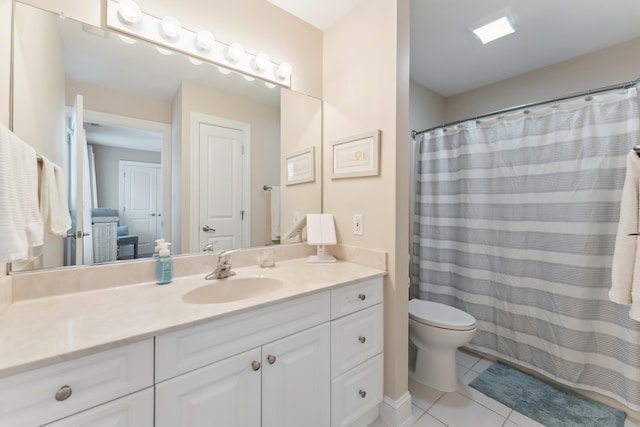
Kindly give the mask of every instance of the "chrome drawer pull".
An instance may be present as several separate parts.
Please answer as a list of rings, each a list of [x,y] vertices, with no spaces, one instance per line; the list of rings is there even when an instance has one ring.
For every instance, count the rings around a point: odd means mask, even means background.
[[[270,364],[274,364],[276,360],[276,357],[272,355],[268,355],[267,358],[268,363]]]
[[[261,363],[257,361],[253,361],[251,365],[253,370],[256,371],[258,371],[261,367]]]
[[[361,398],[365,398],[366,396],[366,391],[362,390],[359,390],[359,396],[360,394]]]
[[[366,295],[364,294],[360,294],[359,293],[358,298],[363,301],[366,299]]]
[[[66,385],[63,385],[55,394],[55,399],[58,401],[64,401],[70,397],[72,393],[72,390],[70,386]]]
[[[361,335],[358,339],[361,343],[365,343],[366,341],[366,337],[362,336]]]

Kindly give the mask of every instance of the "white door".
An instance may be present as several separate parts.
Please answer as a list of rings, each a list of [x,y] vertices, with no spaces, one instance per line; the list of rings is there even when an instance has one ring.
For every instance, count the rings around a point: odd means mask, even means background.
[[[251,350],[160,383],[156,385],[156,427],[209,427],[213,426],[246,427],[257,427],[261,426],[260,389],[261,379],[260,348]]]
[[[326,323],[266,345],[262,349],[263,364],[262,383],[262,427],[330,427],[330,325]]]
[[[159,164],[127,161],[120,161],[120,173],[122,185],[122,191],[120,211],[120,224],[128,226],[130,235],[138,235],[138,253],[140,257],[152,254],[155,247],[155,240],[160,238],[162,228],[161,195],[161,170]],[[132,247],[121,247],[121,256],[130,254],[126,252],[132,252]]]
[[[213,243],[216,249],[235,249],[243,246],[243,222],[246,213],[243,204],[243,130],[213,125],[205,123],[199,123],[199,246],[200,250],[208,243]]]
[[[83,128],[83,98],[77,94],[69,123],[70,153],[70,179],[69,206],[72,222],[72,226],[68,240],[69,255],[66,264],[75,265],[80,265],[84,262],[91,263],[91,242],[83,242],[83,238],[90,234],[91,222],[91,213],[90,200],[85,200],[86,187],[85,186],[88,175],[88,164],[86,140]]]

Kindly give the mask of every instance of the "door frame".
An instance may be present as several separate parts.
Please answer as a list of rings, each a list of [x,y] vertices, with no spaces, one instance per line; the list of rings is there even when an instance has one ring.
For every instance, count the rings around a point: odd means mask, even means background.
[[[171,222],[172,214],[171,206],[172,192],[172,170],[171,166],[172,144],[171,125],[164,123],[96,111],[85,109],[83,120],[101,124],[132,128],[156,132],[160,133],[162,138],[161,155],[161,168],[162,180],[161,184],[163,193],[162,202],[162,236],[172,236]],[[128,147],[134,149],[136,147]]]
[[[251,177],[250,159],[251,145],[251,124],[195,112],[190,112],[190,193],[189,207],[190,211],[189,218],[189,251],[195,253],[203,251],[199,246],[199,222],[200,206],[199,202],[200,186],[199,152],[200,146],[200,124],[204,124],[237,130],[242,132],[243,155],[242,160],[243,175],[242,192],[242,206],[245,213],[242,223],[242,232],[241,247],[246,248],[250,246],[251,216],[251,193],[250,189]]]

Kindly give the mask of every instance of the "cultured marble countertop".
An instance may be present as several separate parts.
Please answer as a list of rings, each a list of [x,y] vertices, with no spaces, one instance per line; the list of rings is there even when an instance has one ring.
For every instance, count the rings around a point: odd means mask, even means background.
[[[237,278],[258,276],[276,278],[283,282],[283,287],[264,295],[227,303],[213,304],[191,304],[183,301],[182,296],[192,289],[217,282],[204,279],[204,274],[174,278],[173,282],[167,285],[157,285],[152,282],[15,302],[0,314],[0,377],[71,359],[207,321],[275,303],[345,285],[361,280],[386,275],[385,271],[345,261],[325,264],[308,264],[304,258],[279,263],[273,268],[246,267],[234,269]]]

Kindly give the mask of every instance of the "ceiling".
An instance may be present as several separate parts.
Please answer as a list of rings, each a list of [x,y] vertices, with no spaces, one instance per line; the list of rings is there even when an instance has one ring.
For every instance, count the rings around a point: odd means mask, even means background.
[[[411,0],[411,79],[446,97],[461,93],[635,38],[640,37],[640,1],[635,0]],[[273,3],[317,27],[324,30],[347,13],[344,6],[355,7],[360,1],[322,0],[268,0]],[[467,27],[509,6],[520,28],[515,33],[483,46]],[[316,13],[319,7],[323,13]]]

